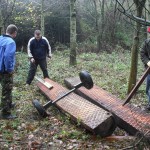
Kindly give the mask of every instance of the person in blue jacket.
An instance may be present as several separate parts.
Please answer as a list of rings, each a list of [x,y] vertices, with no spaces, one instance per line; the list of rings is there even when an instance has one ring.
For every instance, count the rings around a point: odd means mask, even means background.
[[[34,37],[33,37],[29,40],[27,48],[28,52],[28,56],[30,61],[30,67],[26,83],[26,85],[30,85],[32,81],[34,78],[37,68],[38,64],[39,65],[43,73],[44,78],[49,78],[47,67],[47,63],[46,58],[47,57],[51,58],[51,48],[49,43],[46,37],[45,37],[41,35],[41,31],[39,30],[35,30],[34,35]]]
[[[1,105],[2,109],[1,112],[2,118],[7,119],[12,119],[16,118],[16,116],[11,114],[11,109],[14,105],[14,103],[12,103],[12,97],[13,79],[13,75],[15,63],[15,59],[16,45],[15,41],[12,39],[16,37],[18,29],[15,25],[11,24],[7,27],[6,32],[6,34],[0,36],[0,80],[2,87]]]

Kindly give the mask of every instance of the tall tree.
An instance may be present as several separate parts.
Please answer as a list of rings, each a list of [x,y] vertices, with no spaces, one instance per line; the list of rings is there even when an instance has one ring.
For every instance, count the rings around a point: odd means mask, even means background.
[[[99,53],[102,46],[102,42],[104,30],[104,8],[105,10],[104,4],[104,0],[102,0],[101,3],[101,22],[99,28],[100,28],[98,34],[98,39],[97,37],[98,42],[97,40],[98,45],[97,47],[98,49],[98,51]]]
[[[45,21],[44,16],[45,18],[44,9],[44,0],[41,0],[41,31],[43,36],[44,36],[45,30],[45,24],[44,21],[45,23],[44,19]]]
[[[146,0],[146,9],[150,11],[150,4],[150,0]],[[147,20],[150,20],[150,12],[147,14],[145,12]],[[149,37],[149,33],[147,33],[147,39]]]
[[[102,42],[104,30],[104,11],[105,9],[104,4],[104,0],[100,1],[101,0],[93,0],[94,5],[95,9],[95,20],[96,24],[97,38],[97,52],[101,52],[100,51],[102,47]]]
[[[130,73],[129,80],[128,89],[128,93],[130,92],[136,83],[137,73],[138,57],[139,41],[139,37],[141,24],[137,22],[136,23],[134,34],[133,42],[131,50],[131,64]],[[140,18],[141,18],[142,14],[142,11],[145,5],[146,0],[133,0],[134,4],[135,2],[136,10],[136,14],[137,12],[136,16]]]
[[[76,65],[77,64],[76,57],[76,0],[70,0],[70,63],[68,63],[72,66]]]
[[[0,10],[0,36],[2,33],[3,21],[2,17],[1,8]]]
[[[100,4],[98,0],[93,0],[94,5],[95,9],[95,20],[97,35],[97,52],[99,52],[101,47],[101,41],[100,38],[101,40],[100,31],[100,20],[99,22],[100,18]],[[102,23],[102,20],[101,21]]]

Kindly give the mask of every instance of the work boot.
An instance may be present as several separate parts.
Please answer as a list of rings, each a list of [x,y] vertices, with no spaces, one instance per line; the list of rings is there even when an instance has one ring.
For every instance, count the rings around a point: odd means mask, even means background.
[[[27,87],[28,87],[31,85],[29,84],[24,85]]]
[[[15,115],[10,114],[12,113],[2,113],[2,119],[14,119],[18,117]]]
[[[25,89],[29,89],[30,88],[30,84],[26,84],[25,87]]]

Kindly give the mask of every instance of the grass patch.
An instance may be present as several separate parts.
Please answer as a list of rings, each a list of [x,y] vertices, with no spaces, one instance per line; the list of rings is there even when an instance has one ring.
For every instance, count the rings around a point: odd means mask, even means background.
[[[23,148],[28,150],[28,145],[30,141],[32,141],[31,137],[33,136],[34,140],[39,140],[45,143],[43,146],[47,147],[48,143],[52,141],[56,138],[61,138],[66,144],[70,143],[68,139],[75,139],[89,143],[92,139],[92,135],[79,128],[80,123],[79,119],[77,126],[70,122],[70,118],[68,116],[64,116],[59,110],[52,106],[48,110],[52,116],[49,118],[43,119],[39,117],[36,111],[32,105],[32,99],[38,99],[42,104],[46,103],[47,99],[41,94],[35,84],[37,82],[34,80],[29,88],[25,87],[26,78],[28,73],[29,65],[27,54],[23,53],[17,54],[17,65],[16,70],[14,78],[13,101],[17,103],[16,109],[12,112],[17,113],[18,119],[11,121],[1,121],[0,126],[0,137],[3,141],[0,147],[2,149],[13,147],[15,142],[15,144],[19,150]],[[110,54],[104,52],[100,54],[90,53],[84,53],[77,56],[77,67],[69,67],[69,52],[67,50],[63,52],[55,51],[51,60],[48,58],[48,69],[50,78],[55,81],[65,86],[64,81],[65,78],[77,76],[81,70],[85,70],[89,71],[92,76],[94,83],[102,88],[115,95],[120,99],[124,100],[126,96],[130,65],[130,60],[131,56],[129,51],[119,52],[113,52]],[[145,104],[147,100],[145,94],[145,85],[143,84],[140,88],[138,94],[134,97],[132,101],[137,104],[141,103]],[[139,59],[138,72],[138,78],[142,75],[143,69],[143,65]],[[99,148],[100,141],[96,141],[94,147],[95,148]],[[43,76],[41,71],[38,67],[37,75],[42,77]]]

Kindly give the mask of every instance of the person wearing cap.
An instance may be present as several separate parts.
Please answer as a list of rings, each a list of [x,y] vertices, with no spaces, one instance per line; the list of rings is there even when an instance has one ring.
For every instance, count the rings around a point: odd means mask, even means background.
[[[51,48],[49,43],[46,37],[45,37],[41,35],[41,31],[39,30],[35,30],[34,35],[34,37],[33,37],[29,40],[27,48],[29,60],[30,60],[30,68],[28,73],[27,82],[26,80],[26,85],[30,85],[32,81],[34,78],[37,68],[38,64],[39,65],[43,73],[44,78],[49,78],[47,67],[47,63],[46,58],[47,57],[51,58]]]
[[[13,75],[15,64],[15,60],[16,44],[14,40],[12,40],[16,37],[18,29],[15,25],[11,24],[7,27],[6,32],[6,34],[1,35],[0,38],[0,80],[2,87],[1,107],[1,115],[3,119],[12,119],[16,118],[16,116],[11,114],[11,110],[15,105],[15,103],[12,103],[12,98],[13,80]]]
[[[144,42],[141,49],[140,53],[141,59],[145,67],[145,68],[150,67],[150,38],[147,38]],[[148,104],[146,108],[146,109],[150,111],[150,74],[148,74],[146,81],[146,92],[148,99]],[[150,27],[147,28],[148,36],[150,35]]]

